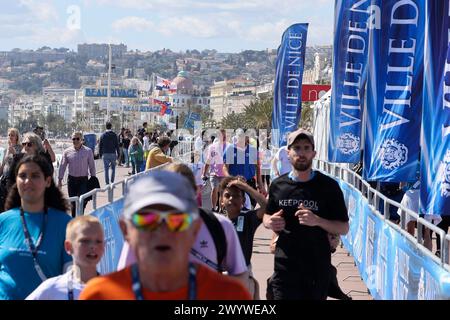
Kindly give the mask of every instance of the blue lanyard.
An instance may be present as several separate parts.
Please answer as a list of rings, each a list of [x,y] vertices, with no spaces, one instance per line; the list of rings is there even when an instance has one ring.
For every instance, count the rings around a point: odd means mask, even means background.
[[[197,270],[195,264],[189,262],[189,271],[188,294],[188,300],[196,300],[197,298],[196,276]],[[136,263],[131,266],[132,280],[132,288],[135,295],[136,300],[144,300],[142,290],[142,286],[139,280],[139,273],[138,266]]]
[[[193,248],[191,248],[191,254],[195,256],[195,257],[209,266],[215,270],[216,270],[221,273],[223,271],[221,266],[216,263],[212,261],[207,257],[195,249]]]
[[[25,238],[30,251],[35,259],[37,258],[37,253],[38,249],[42,242],[44,233],[45,233],[45,229],[47,222],[47,211],[45,208],[44,214],[43,225],[35,245],[27,227],[22,207],[20,207],[20,212],[21,220]]]
[[[27,244],[30,252],[31,252],[35,269],[38,275],[44,282],[47,278],[39,264],[37,258],[38,249],[42,242],[48,220],[48,215],[47,208],[44,209],[44,215],[42,228],[35,245],[26,224],[23,208],[20,206],[20,215],[26,244]]]

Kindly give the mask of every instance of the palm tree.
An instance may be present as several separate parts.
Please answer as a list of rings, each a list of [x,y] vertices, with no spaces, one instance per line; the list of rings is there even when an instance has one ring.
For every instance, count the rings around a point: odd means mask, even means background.
[[[273,107],[273,96],[268,98],[258,99],[245,107],[244,112],[240,113],[230,113],[222,119],[222,127],[230,129],[244,128],[263,129],[271,130],[271,126]],[[298,126],[308,127],[312,127],[313,113],[312,103],[304,103],[302,109],[301,120]]]
[[[225,129],[231,129],[244,128],[246,125],[245,113],[235,113],[233,112],[228,114],[223,118],[222,119],[221,123],[221,127]]]
[[[250,103],[250,105],[245,107],[244,111],[246,122],[246,128],[263,129],[269,129],[271,126],[271,122],[273,106],[273,98],[267,98],[265,99],[257,100]]]
[[[313,109],[313,103],[309,102],[311,103],[303,103],[301,117],[300,126],[304,128],[310,128],[312,127],[313,117],[314,112]]]
[[[8,120],[4,119],[0,119],[0,135],[5,136],[6,136],[8,128],[9,128],[9,125]]]

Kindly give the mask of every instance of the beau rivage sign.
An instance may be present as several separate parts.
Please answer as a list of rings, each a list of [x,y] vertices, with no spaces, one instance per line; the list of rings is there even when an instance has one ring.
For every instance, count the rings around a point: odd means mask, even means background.
[[[137,89],[113,88],[115,89],[111,89],[111,98],[138,98],[138,93]],[[108,89],[106,88],[85,88],[85,97],[108,97]]]

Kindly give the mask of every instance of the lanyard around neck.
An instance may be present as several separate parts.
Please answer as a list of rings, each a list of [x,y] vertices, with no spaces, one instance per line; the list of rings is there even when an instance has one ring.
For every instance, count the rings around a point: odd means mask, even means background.
[[[69,272],[68,279],[68,300],[74,300],[73,280],[73,273],[74,273],[73,269]]]
[[[28,248],[32,255],[35,269],[42,281],[46,280],[47,278],[43,272],[37,260],[37,255],[38,249],[42,242],[48,218],[47,208],[44,209],[44,221],[41,230],[35,245],[26,224],[23,208],[20,206],[20,215],[24,234],[25,238]]]
[[[189,262],[189,271],[188,294],[188,300],[196,300],[197,298],[196,276],[197,270],[195,264]],[[136,263],[131,266],[132,280],[132,288],[135,295],[136,300],[144,300],[141,282],[140,284],[138,265]]]
[[[75,268],[75,266],[73,266],[72,270],[69,272],[68,277],[68,281],[67,285],[68,289],[68,300],[74,300],[74,290],[73,286],[74,278],[74,272],[75,272],[73,268]],[[100,275],[97,271],[97,276],[101,276]]]
[[[27,227],[23,210],[21,206],[20,209],[20,213],[22,225],[24,233],[28,247],[34,258],[36,258],[38,249],[42,242],[48,218],[47,213],[47,209],[45,209],[44,214],[44,221],[41,230],[35,245]]]

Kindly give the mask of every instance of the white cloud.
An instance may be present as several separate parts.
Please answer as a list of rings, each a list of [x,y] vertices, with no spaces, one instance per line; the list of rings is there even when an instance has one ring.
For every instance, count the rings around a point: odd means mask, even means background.
[[[320,45],[331,45],[333,42],[333,27],[332,25],[328,26],[326,26],[322,24],[311,23],[309,26],[308,31],[308,36],[307,43],[315,44]]]
[[[85,36],[80,39],[85,42],[88,37],[93,37],[104,42],[110,37],[115,37],[126,44],[136,40],[132,33],[141,32],[148,32],[150,37],[155,36],[156,45],[176,43],[182,46],[217,46],[245,48],[275,48],[279,45],[283,31],[292,23],[309,22],[308,44],[326,44],[332,42],[334,1],[330,0],[184,0],[82,0],[78,2],[81,10],[83,27],[78,33],[66,31],[66,22],[67,14],[64,9],[58,13],[55,7],[56,0],[19,0],[14,6],[13,14],[0,13],[0,38],[10,46],[14,43],[23,43],[23,47],[43,41],[37,45],[66,44],[71,38],[74,42],[70,46],[76,45],[84,31]]]
[[[226,11],[235,12],[270,12],[286,13],[311,8],[317,8],[317,6],[329,6],[334,7],[334,2],[331,0],[247,0],[237,0],[231,1],[217,0],[211,1],[205,0],[201,1],[197,0],[176,0],[172,1],[162,0],[83,0],[85,4],[95,3],[101,5],[106,5],[124,8],[142,10],[151,10],[154,12],[161,12],[180,9],[186,13],[186,10],[206,10],[210,12]]]
[[[59,16],[57,11],[55,7],[48,1],[25,0],[19,0],[20,5],[28,9],[29,13],[30,14],[40,21],[45,22],[52,20],[58,20]]]
[[[142,32],[153,29],[154,28],[154,24],[150,21],[144,18],[132,16],[128,16],[130,17],[125,17],[114,22],[113,21],[112,28],[116,31],[133,30],[135,31]]]
[[[174,35],[188,35],[199,38],[209,38],[218,35],[216,28],[211,22],[203,19],[191,16],[187,16],[180,18],[173,18],[166,24],[162,25],[159,31],[165,35],[169,36]]]
[[[229,29],[231,31],[235,33],[235,34],[239,34],[241,33],[243,28],[242,25],[241,21],[237,20],[231,20],[227,22],[226,25]]]
[[[283,33],[290,24],[285,18],[281,20],[273,23],[269,22],[254,25],[249,28],[248,31],[242,35],[249,40],[255,41],[266,42],[278,43],[281,41],[281,37]]]
[[[73,30],[62,28],[55,28],[37,27],[33,27],[33,31],[26,34],[16,35],[15,39],[26,44],[25,48],[40,47],[46,45],[53,47],[74,47],[74,44],[84,42],[84,37],[80,30]]]
[[[0,15],[0,39],[7,39],[16,43],[20,43],[22,48],[40,47],[44,45],[55,46],[69,46],[73,47],[74,42],[83,38],[81,30],[77,29],[71,30],[67,28],[64,21],[60,19],[58,12],[50,0],[19,0],[17,13],[13,14],[6,14]]]
[[[160,2],[157,0],[158,1],[142,0],[85,0],[82,2],[86,5],[94,4],[95,3],[101,5],[114,6],[123,8],[134,9],[145,10],[152,9],[155,7],[153,3],[156,2]]]
[[[115,21],[112,23],[112,27],[116,32],[123,31],[136,31],[140,32],[151,31],[159,33],[169,37],[182,35],[191,36],[197,38],[209,38],[218,35],[217,31],[211,20],[207,21],[201,18],[193,16],[187,16],[179,18],[177,17],[173,17],[166,23],[161,23],[156,27],[153,22],[141,17],[130,16]]]

